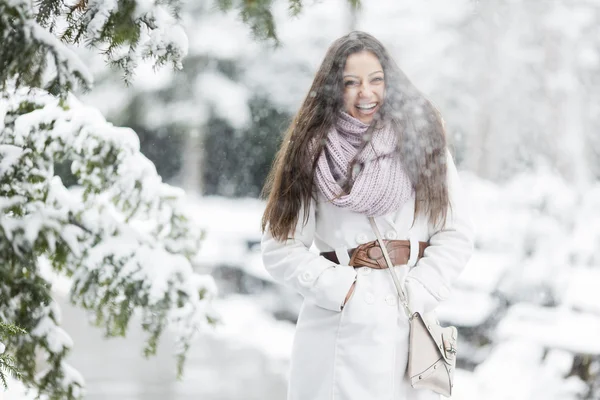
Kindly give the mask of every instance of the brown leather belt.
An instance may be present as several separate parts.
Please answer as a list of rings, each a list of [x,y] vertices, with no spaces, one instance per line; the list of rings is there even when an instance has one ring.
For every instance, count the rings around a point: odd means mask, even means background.
[[[376,240],[361,245],[355,248],[348,250],[350,260],[348,265],[355,267],[368,267],[378,269],[384,269],[388,267],[380,247]],[[387,249],[393,265],[403,265],[408,263],[410,255],[410,242],[407,240],[384,240],[383,241]],[[333,262],[339,265],[339,261],[335,251],[319,253],[320,255]],[[423,256],[425,248],[428,247],[429,243],[419,241],[418,260]]]

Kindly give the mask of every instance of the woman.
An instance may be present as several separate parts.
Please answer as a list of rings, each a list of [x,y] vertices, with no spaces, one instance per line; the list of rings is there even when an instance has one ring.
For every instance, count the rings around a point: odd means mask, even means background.
[[[407,364],[409,324],[381,252],[373,253],[375,237],[367,217],[373,216],[392,254],[393,268],[402,282],[413,311],[429,312],[450,295],[450,289],[470,257],[473,249],[473,232],[454,163],[446,145],[443,121],[436,109],[411,83],[397,66],[381,43],[369,34],[353,32],[335,41],[330,47],[315,77],[309,92],[286,134],[264,189],[268,199],[262,222],[262,254],[265,267],[275,280],[299,292],[304,299],[298,319],[292,354],[288,395],[288,400],[440,399],[433,391],[412,388],[405,374]],[[309,250],[314,243],[320,254]]]

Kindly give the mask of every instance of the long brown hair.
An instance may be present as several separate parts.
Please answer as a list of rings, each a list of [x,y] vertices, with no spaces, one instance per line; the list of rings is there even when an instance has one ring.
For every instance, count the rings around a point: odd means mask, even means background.
[[[354,31],[336,40],[329,48],[300,109],[287,130],[264,186],[262,196],[268,198],[266,208],[262,218],[262,231],[268,226],[272,236],[282,241],[289,237],[294,231],[298,222],[300,211],[304,203],[304,221],[307,220],[311,197],[315,195],[314,174],[318,158],[325,145],[328,132],[343,109],[343,72],[348,55],[368,50],[377,57],[384,70],[385,99],[371,128],[378,122],[391,123],[399,138],[396,153],[401,159],[404,167],[415,189],[416,197],[415,214],[424,214],[432,224],[445,224],[449,202],[446,178],[446,142],[443,121],[438,111],[409,80],[396,64],[382,44],[370,34]],[[366,140],[359,152],[367,145]]]

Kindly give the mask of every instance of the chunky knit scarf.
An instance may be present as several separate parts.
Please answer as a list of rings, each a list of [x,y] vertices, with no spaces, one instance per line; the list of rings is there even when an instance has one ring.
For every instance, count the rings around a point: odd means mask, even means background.
[[[353,171],[351,179],[351,189],[349,194],[341,195],[343,183],[346,179],[349,165],[358,152],[359,147],[367,137],[363,138],[369,126],[346,113],[342,112],[334,126],[329,131],[324,149],[319,157],[315,174],[316,184],[324,196],[336,206],[369,216],[380,216],[398,210],[410,197],[413,191],[411,181],[403,168],[399,158],[390,154],[394,151],[397,141],[397,136],[388,125],[381,129],[374,129],[371,141],[358,156],[356,166],[363,166],[357,171]]]

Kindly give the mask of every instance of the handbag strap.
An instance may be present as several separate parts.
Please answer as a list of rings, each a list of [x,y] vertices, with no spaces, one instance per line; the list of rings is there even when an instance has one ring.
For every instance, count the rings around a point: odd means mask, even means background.
[[[393,268],[393,264],[391,260],[387,249],[384,243],[379,230],[375,221],[373,217],[368,217],[372,228],[377,238],[377,240],[384,256],[386,262],[391,275],[399,297],[405,309],[408,318],[411,319],[413,314],[408,304],[407,297],[403,290],[396,273],[395,273]]]

